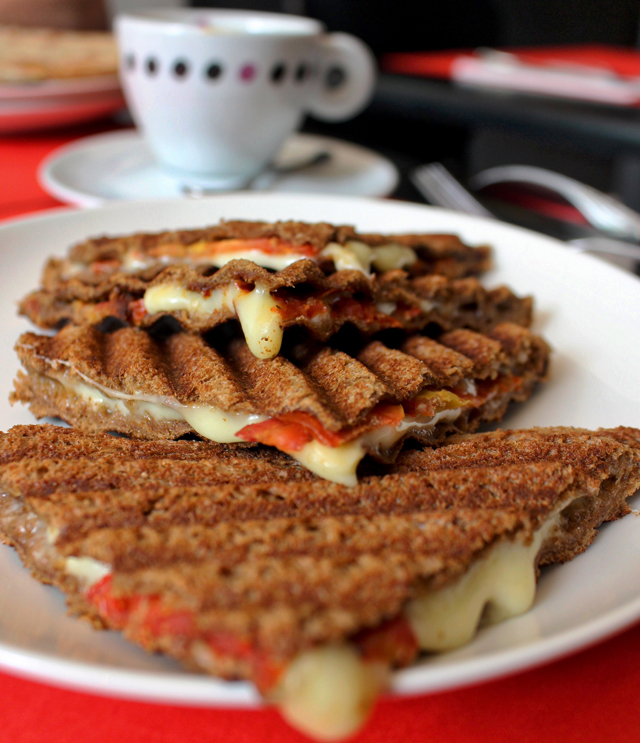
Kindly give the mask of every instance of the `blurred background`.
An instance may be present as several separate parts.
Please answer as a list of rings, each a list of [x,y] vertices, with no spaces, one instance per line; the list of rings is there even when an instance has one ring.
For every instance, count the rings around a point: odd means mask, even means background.
[[[359,36],[373,49],[381,74],[371,106],[353,120],[339,124],[324,124],[308,119],[302,131],[335,137],[366,146],[389,158],[400,170],[401,179],[393,197],[419,201],[425,200],[409,177],[417,165],[439,160],[466,185],[476,173],[495,166],[514,163],[539,166],[564,174],[612,195],[633,209],[640,209],[640,0],[528,0],[454,0],[444,3],[420,3],[409,0],[287,0],[192,0],[188,3],[167,0],[39,0],[0,0],[0,23],[93,29],[108,28],[114,15],[123,10],[163,6],[226,7],[308,15],[324,22],[330,31],[345,31]],[[490,191],[482,195],[496,215],[562,237],[580,235],[585,220],[567,209],[558,223],[558,200],[548,208],[538,199],[536,215],[520,197],[493,199]],[[525,76],[542,71],[541,88],[518,90],[518,84],[498,84],[485,78]],[[564,95],[545,91],[545,73],[567,76]],[[472,59],[472,68],[458,79],[457,58]],[[540,50],[543,55],[535,61],[519,56],[522,50]],[[628,101],[613,100],[623,85]],[[497,55],[495,50],[509,50],[509,55]]]

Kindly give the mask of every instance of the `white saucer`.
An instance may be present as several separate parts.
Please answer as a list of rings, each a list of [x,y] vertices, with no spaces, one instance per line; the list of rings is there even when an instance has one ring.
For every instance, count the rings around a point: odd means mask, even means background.
[[[179,179],[166,172],[157,164],[138,131],[124,131],[103,134],[86,138],[56,150],[41,163],[38,174],[39,182],[48,193],[61,201],[83,207],[96,207],[116,200],[160,199],[181,196],[184,179]],[[327,137],[295,133],[286,143],[276,159],[275,165],[279,166],[307,158],[320,151],[327,151],[332,157],[327,161],[294,173],[276,176],[265,175],[254,183],[253,189],[274,192],[291,192],[382,197],[390,195],[398,184],[399,174],[395,166],[376,152],[351,143]]]

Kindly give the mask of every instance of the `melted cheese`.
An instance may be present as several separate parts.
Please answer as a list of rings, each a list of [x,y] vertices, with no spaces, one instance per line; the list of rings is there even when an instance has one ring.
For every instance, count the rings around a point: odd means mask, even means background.
[[[277,271],[283,270],[293,263],[310,257],[304,254],[292,253],[275,254],[254,250],[219,253],[205,262],[209,265],[213,265],[219,267],[224,265],[233,260],[247,260],[265,268]]]
[[[378,272],[385,272],[391,270],[404,268],[416,262],[417,256],[414,250],[408,247],[396,244],[389,244],[376,247],[373,251],[372,263]]]
[[[279,707],[284,717],[300,730],[315,738],[328,741],[341,739],[356,732],[365,721],[380,691],[386,686],[387,672],[382,664],[364,663],[354,647],[345,643],[330,645],[301,653],[289,666],[279,691]]]
[[[84,589],[87,589],[102,579],[111,572],[111,567],[106,564],[89,557],[68,557],[65,561],[65,569],[67,573],[73,576],[77,579]]]
[[[125,256],[122,266],[122,270],[129,273],[135,273],[155,265],[161,264],[168,265],[176,263],[195,266],[201,265],[221,267],[233,260],[248,260],[262,267],[277,271],[283,270],[296,261],[310,257],[308,255],[291,252],[279,254],[262,252],[258,250],[247,250],[243,251],[217,252],[214,256],[203,253],[199,256],[196,250],[192,256],[176,258],[171,256],[163,256],[152,258],[146,257],[132,250]],[[192,249],[199,244],[193,244]]]
[[[397,308],[397,303],[388,301],[390,302],[380,302],[376,303],[376,309],[377,311],[387,315],[392,315],[396,312]]]
[[[111,412],[115,410],[127,416],[131,415],[148,416],[157,421],[184,420],[197,432],[207,439],[220,443],[236,443],[245,440],[236,436],[237,432],[246,426],[267,420],[267,416],[256,414],[225,412],[213,406],[195,405],[184,405],[175,400],[141,395],[129,395],[110,390],[108,394],[91,385],[62,378],[59,382],[82,398],[95,405]]]
[[[342,245],[335,243],[329,243],[320,253],[318,257],[333,260],[336,270],[356,270],[370,276],[372,265],[378,272],[384,272],[395,269],[400,269],[412,264],[417,260],[417,255],[413,249],[396,244],[391,244],[373,247],[358,241],[350,241]]]
[[[439,652],[456,648],[469,642],[476,632],[481,621],[498,622],[526,612],[532,605],[535,597],[536,583],[535,561],[541,545],[545,537],[558,521],[553,517],[537,532],[529,546],[518,542],[501,542],[494,546],[483,559],[478,561],[462,576],[453,583],[411,601],[404,610],[421,648],[426,651]]]
[[[100,407],[109,413],[119,413],[125,416],[129,416],[131,411],[127,405],[121,400],[112,395],[105,394],[100,390],[95,387],[85,384],[73,381],[66,378],[61,383],[66,387],[72,390],[75,394],[96,407]]]
[[[283,333],[278,305],[267,289],[257,284],[252,292],[242,294],[236,298],[235,303],[236,311],[248,346],[255,357],[262,359],[272,358],[278,354],[282,343]]]
[[[353,486],[357,485],[356,469],[366,452],[361,438],[354,441],[334,447],[327,446],[315,440],[308,443],[299,451],[290,451],[286,453],[312,472],[325,479],[348,486]]]
[[[327,446],[315,440],[307,444],[300,451],[286,451],[288,455],[302,464],[313,473],[327,480],[349,486],[357,485],[356,471],[359,463],[368,451],[375,452],[389,451],[408,430],[418,428],[425,430],[432,429],[440,420],[455,420],[462,411],[458,410],[444,410],[431,417],[407,417],[397,426],[382,426],[344,444],[334,447]]]
[[[207,297],[199,292],[188,290],[179,284],[169,283],[153,286],[146,290],[143,301],[146,310],[150,315],[162,312],[184,311],[193,316],[201,316],[213,314],[225,309],[235,313],[234,301],[242,292],[235,284],[231,284],[221,289],[214,289]]]
[[[178,284],[169,283],[150,287],[145,293],[143,301],[146,311],[150,314],[177,311],[184,311],[194,317],[211,315],[226,309],[238,317],[248,346],[255,357],[263,359],[271,358],[277,355],[282,344],[283,332],[281,325],[281,315],[276,301],[265,287],[258,284],[249,292],[239,289],[234,283],[219,289],[215,289],[207,296],[197,292],[188,290]]]
[[[186,420],[186,417],[180,409],[175,409],[164,403],[145,400],[134,400],[129,403],[136,413],[147,416],[157,421],[179,420]]]
[[[280,271],[299,260],[308,259],[314,260],[323,259],[332,259],[337,270],[357,270],[370,276],[372,266],[380,272],[406,267],[417,260],[416,252],[411,248],[393,243],[372,248],[361,241],[350,241],[342,245],[330,242],[315,259],[307,254],[291,252],[275,253],[252,250],[217,252],[213,255],[206,253],[207,243],[203,241],[190,246],[188,255],[168,255],[148,256],[138,250],[131,250],[126,253],[118,269],[126,273],[138,273],[153,266],[174,264],[196,266],[203,265],[221,267],[234,260],[247,260],[267,269]],[[64,261],[63,278],[70,278],[88,269],[88,265],[78,262]]]
[[[174,420],[186,420],[199,435],[218,443],[236,443],[244,440],[235,434],[246,426],[268,420],[268,416],[253,414],[227,412],[209,405],[184,405],[173,399],[141,395],[130,395],[75,381],[63,376],[58,381],[83,399],[110,412],[118,412],[126,416],[133,415],[148,416],[157,421]],[[382,426],[362,435],[354,440],[333,448],[314,440],[297,451],[284,451],[312,472],[326,480],[354,487],[357,483],[356,471],[359,463],[367,452],[385,452],[392,448],[407,431],[416,428],[429,431],[441,420],[454,420],[459,416],[461,408],[443,410],[430,417],[407,417],[397,426]]]
[[[236,436],[237,432],[246,426],[267,420],[266,416],[254,414],[231,413],[220,410],[210,406],[184,406],[180,411],[185,420],[192,426],[197,433],[210,440],[220,443],[235,443],[245,440]]]
[[[324,249],[319,253],[319,258],[324,259],[329,259],[333,261],[336,271],[347,270],[354,270],[359,271],[369,276],[372,257],[372,249],[364,243],[353,241],[342,245],[334,242],[328,243]]]

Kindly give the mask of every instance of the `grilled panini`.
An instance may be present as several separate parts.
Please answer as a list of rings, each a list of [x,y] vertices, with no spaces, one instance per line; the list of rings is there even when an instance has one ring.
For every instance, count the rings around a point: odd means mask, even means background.
[[[351,734],[363,723],[378,691],[384,687],[389,669],[413,662],[421,650],[442,652],[472,638],[480,621],[498,622],[527,610],[533,602],[538,566],[569,560],[589,545],[599,524],[627,513],[626,500],[640,484],[640,430],[622,429],[592,433],[573,429],[541,429],[461,437],[441,450],[402,452],[390,475],[366,477],[353,489],[320,480],[279,454],[201,442],[132,441],[45,426],[19,426],[0,436],[0,532],[38,579],[62,588],[72,609],[100,626],[118,629],[148,650],[165,652],[190,668],[225,677],[251,679],[295,726],[315,736],[331,740]]]
[[[56,416],[86,432],[116,431],[143,439],[175,438],[191,432],[220,443],[257,442],[283,451],[323,478],[354,486],[358,464],[367,453],[390,462],[407,436],[425,442],[440,442],[446,434],[474,431],[481,422],[501,419],[511,401],[527,399],[536,383],[545,377],[549,352],[546,342],[520,326],[502,323],[485,336],[465,329],[440,335],[437,341],[417,334],[407,337],[398,350],[375,340],[350,353],[325,346],[314,347],[305,342],[272,359],[258,360],[240,338],[210,344],[202,336],[179,332],[162,338],[135,328],[121,328],[108,334],[89,327],[67,326],[54,337],[25,333],[15,347],[27,373],[19,372],[12,400],[26,402],[37,417]]]
[[[150,279],[116,272],[95,285],[74,277],[53,290],[43,289],[28,295],[20,304],[20,311],[41,327],[52,329],[67,324],[97,324],[109,317],[135,326],[150,327],[163,317],[172,316],[185,329],[202,332],[233,319],[239,321],[249,348],[257,358],[271,358],[279,353],[285,328],[302,325],[318,340],[327,340],[347,322],[368,335],[390,327],[417,331],[433,323],[445,331],[464,326],[484,333],[499,322],[513,322],[527,327],[531,321],[531,297],[519,298],[505,287],[486,291],[475,278],[452,280],[436,275],[411,279],[402,271],[393,271],[376,278],[351,270],[340,271],[327,276],[311,260],[303,259],[274,274],[247,260],[230,262],[209,277],[189,266],[166,267]]]
[[[217,225],[201,229],[91,239],[72,248],[67,258],[49,260],[43,278],[43,288],[56,289],[61,282],[77,276],[87,283],[102,281],[107,274],[123,272],[136,275],[148,271],[156,271],[169,265],[182,265],[194,267],[220,267],[232,260],[244,259],[278,272],[299,259],[311,259],[328,273],[335,270],[352,269],[366,274],[400,268],[407,270],[413,275],[436,274],[457,278],[481,273],[490,266],[490,250],[486,247],[471,248],[452,235],[420,234],[393,235],[359,234],[350,226],[335,226],[325,223],[310,224],[292,221],[272,223],[239,221],[223,221]]]

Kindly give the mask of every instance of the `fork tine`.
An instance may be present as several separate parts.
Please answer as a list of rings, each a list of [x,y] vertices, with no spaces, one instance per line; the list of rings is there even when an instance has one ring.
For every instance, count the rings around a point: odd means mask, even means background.
[[[427,201],[433,204],[460,211],[486,217],[492,217],[491,213],[482,206],[452,175],[441,163],[433,163],[416,167],[410,174],[411,180]]]

